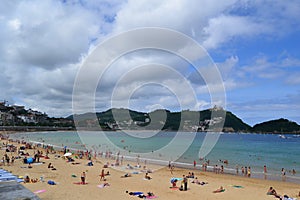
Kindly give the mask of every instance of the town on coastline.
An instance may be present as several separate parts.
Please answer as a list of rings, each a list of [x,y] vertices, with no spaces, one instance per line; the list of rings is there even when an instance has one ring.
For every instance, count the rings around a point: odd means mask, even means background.
[[[207,132],[211,131],[234,132],[263,133],[286,134],[300,134],[300,126],[295,122],[290,121],[286,119],[279,119],[257,124],[252,127],[244,122],[230,111],[225,111],[222,107],[214,106],[213,108],[200,111],[194,111],[186,110],[179,112],[173,112],[161,109],[146,113],[120,108],[113,108],[103,112],[79,114],[56,118],[50,117],[45,113],[30,109],[25,109],[25,106],[15,105],[9,105],[4,101],[0,103],[0,131],[45,131],[68,130],[74,130],[79,128],[91,130],[103,130],[107,131],[126,130],[146,130],[179,131],[190,131]],[[115,117],[116,112],[118,116],[116,121]],[[162,116],[166,115],[164,120]],[[214,114],[212,117],[212,111]],[[222,127],[221,129],[217,127]]]
[[[44,113],[30,109],[25,109],[25,106],[14,105],[10,105],[6,104],[6,100],[0,103],[0,131],[45,131],[68,130],[74,130],[73,120],[66,118],[58,118],[50,117],[45,113]]]

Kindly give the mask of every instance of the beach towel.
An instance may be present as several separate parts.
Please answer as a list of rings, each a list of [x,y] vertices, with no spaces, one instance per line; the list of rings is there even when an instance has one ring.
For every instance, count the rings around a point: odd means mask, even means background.
[[[101,184],[96,186],[99,188],[103,188],[111,186],[109,185]]]
[[[140,195],[144,195],[144,193],[142,192],[130,192],[129,195],[139,196]]]
[[[40,190],[38,190],[33,193],[37,194],[42,193],[47,191],[44,189]]]
[[[83,185],[89,184],[87,182],[84,184],[81,182],[75,182],[72,184]]]
[[[235,188],[245,188],[243,186],[237,185],[229,185]]]
[[[146,199],[153,199],[158,198],[158,196],[146,196]]]
[[[41,162],[37,162],[39,163],[32,163],[32,165],[40,165],[45,164]]]

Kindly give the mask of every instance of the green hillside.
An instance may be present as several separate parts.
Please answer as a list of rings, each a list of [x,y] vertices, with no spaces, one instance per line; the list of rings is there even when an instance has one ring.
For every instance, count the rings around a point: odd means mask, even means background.
[[[255,125],[252,129],[253,132],[262,133],[300,133],[300,126],[295,122],[290,121],[286,119],[280,118],[281,119],[273,120],[269,121],[258,124]]]
[[[89,113],[78,115],[76,115],[77,125],[81,126],[96,127],[100,125],[103,130],[115,130],[119,129],[142,130],[169,130],[173,131],[180,130],[187,130],[185,131],[193,130],[206,131],[209,127],[212,131],[214,127],[219,127],[218,124],[222,125],[224,123],[224,130],[235,131],[248,131],[252,128],[232,113],[221,109],[210,109],[199,111],[193,111],[187,110],[179,112],[171,112],[167,110],[156,110],[149,113],[145,113],[121,108],[122,109],[117,109],[113,108],[103,112],[96,113],[97,121],[93,120],[95,114]],[[212,119],[212,110],[214,115]],[[226,117],[224,122],[224,113]],[[68,117],[72,119],[72,116]]]

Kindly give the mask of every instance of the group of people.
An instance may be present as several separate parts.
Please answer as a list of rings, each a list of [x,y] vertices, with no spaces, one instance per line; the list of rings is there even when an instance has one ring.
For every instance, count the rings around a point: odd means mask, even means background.
[[[272,195],[277,198],[281,200],[291,200],[295,199],[296,200],[295,198],[292,198],[285,194],[286,195],[281,195],[277,193],[275,189],[272,187],[271,186],[267,192],[267,195]],[[298,197],[300,197],[300,193],[299,191]]]
[[[249,177],[251,177],[251,167],[249,166],[250,167],[245,166],[244,168],[242,165],[241,170],[242,175]]]
[[[105,175],[106,176],[110,175],[110,172],[108,171],[105,173],[104,169],[102,169],[100,175],[99,174],[100,178],[100,181],[106,181]],[[86,184],[86,173],[84,170],[81,174],[80,178],[81,180],[81,184],[84,184],[82,185]]]
[[[5,163],[9,166],[11,162],[12,166],[15,160],[15,158],[13,155],[10,159],[9,154],[8,156],[6,152],[2,158],[1,163],[0,161],[0,166],[3,165],[5,165]]]
[[[222,164],[221,166],[215,165],[213,169],[213,173],[214,172],[217,174],[221,174],[219,173],[223,174],[224,172],[224,167]]]
[[[28,175],[27,174],[24,178],[24,183],[34,183],[38,182],[38,179],[37,178],[33,179],[30,179]]]

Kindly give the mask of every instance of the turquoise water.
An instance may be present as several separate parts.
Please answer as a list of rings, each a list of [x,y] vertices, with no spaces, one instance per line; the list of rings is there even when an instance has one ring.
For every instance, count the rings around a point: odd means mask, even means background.
[[[87,149],[98,152],[104,152],[109,151],[115,154],[118,152],[126,158],[146,158],[151,162],[165,165],[170,161],[185,167],[192,167],[193,160],[196,160],[199,170],[203,161],[199,161],[199,151],[206,135],[212,133],[187,133],[167,132],[161,132],[153,135],[153,132],[136,132],[130,135],[122,132],[48,132],[26,133],[19,133],[10,135],[11,138],[16,139],[55,145],[57,147],[62,148],[65,146],[72,149]],[[219,139],[211,151],[203,158],[210,161],[208,169],[212,169],[212,165],[224,165],[225,172],[235,174],[237,164],[240,172],[240,166],[251,166],[252,176],[260,178],[265,178],[263,172],[263,166],[266,164],[268,171],[267,179],[281,180],[281,168],[285,168],[287,172],[286,181],[300,183],[300,137],[288,134],[286,140],[277,135],[267,134],[228,134],[224,133],[219,135]],[[288,172],[294,168],[297,173],[294,175]],[[220,160],[228,160],[228,165],[223,164]],[[151,137],[144,138],[148,133]]]

